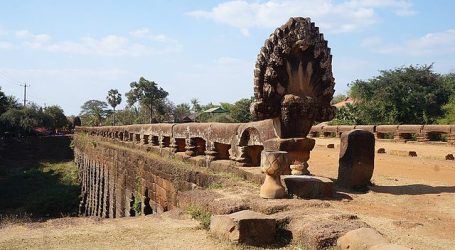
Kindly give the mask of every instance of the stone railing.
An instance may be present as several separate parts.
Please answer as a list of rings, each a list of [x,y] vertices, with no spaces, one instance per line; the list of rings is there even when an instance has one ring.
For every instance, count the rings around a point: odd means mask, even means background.
[[[76,127],[76,133],[86,133],[90,135],[103,137],[125,142],[131,142],[136,144],[148,146],[152,149],[162,151],[164,150],[173,153],[183,152],[189,157],[205,155],[207,164],[214,160],[230,160],[235,161],[238,165],[253,166],[260,166],[260,153],[264,149],[263,144],[266,140],[277,138],[273,125],[273,121],[269,119],[263,121],[247,123],[243,124],[237,123],[228,124],[224,123],[193,123],[171,124],[152,124],[117,126],[93,127]]]
[[[447,143],[455,145],[455,125],[336,125],[332,126],[328,125],[317,125],[312,127],[310,132],[309,137],[340,137],[342,133],[348,132],[353,129],[362,129],[371,132],[375,134],[376,139],[387,139],[397,141],[405,142],[410,140],[414,137],[417,142],[424,142],[437,141],[440,137],[435,136],[438,135],[445,134],[447,137]]]

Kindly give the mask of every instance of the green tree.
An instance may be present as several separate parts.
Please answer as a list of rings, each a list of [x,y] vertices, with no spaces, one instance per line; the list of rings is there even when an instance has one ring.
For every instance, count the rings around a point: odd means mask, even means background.
[[[442,108],[444,112],[444,116],[438,120],[438,123],[441,124],[455,124],[455,95],[454,95],[449,103],[448,103],[442,107]]]
[[[203,111],[203,107],[200,104],[198,99],[196,98],[194,98],[190,100],[191,104],[191,111],[198,113],[202,111]]]
[[[253,102],[254,98],[244,98],[236,102],[232,106],[230,110],[230,115],[235,122],[246,123],[252,121],[253,121],[253,116],[250,111],[250,107],[252,102]]]
[[[109,105],[113,108],[113,112],[112,117],[113,115],[113,120],[112,125],[116,126],[115,125],[115,117],[116,107],[120,104],[122,100],[121,95],[118,91],[117,89],[112,89],[108,91],[108,94],[106,98]]]
[[[174,119],[176,122],[180,122],[183,117],[188,115],[191,114],[191,109],[189,104],[187,103],[183,103],[176,105],[174,112]]]
[[[354,104],[347,103],[346,106],[342,107],[338,109],[335,118],[331,121],[328,123],[331,125],[354,125],[361,124],[362,122],[359,117],[359,108]]]
[[[147,108],[149,112],[149,122],[153,124],[153,116],[154,110],[165,107],[163,100],[168,96],[168,92],[158,86],[158,84],[153,81],[149,81],[142,77],[141,77],[138,82],[134,82],[130,83],[131,90],[126,94],[129,105],[133,105],[138,102],[143,106]],[[157,110],[158,112],[161,110]]]
[[[67,118],[64,114],[64,112],[62,108],[56,105],[52,105],[54,106],[49,106],[44,109],[44,114],[48,116],[49,122],[47,128],[54,130],[61,129],[67,126],[68,122]]]
[[[403,67],[391,70],[380,71],[380,75],[366,81],[361,80],[357,80],[351,83],[350,96],[355,100],[359,110],[359,117],[362,123],[371,124],[430,124],[435,122],[443,113],[442,106],[448,102],[451,91],[448,89],[448,85],[440,75],[433,72],[432,65],[428,66],[415,66]]]
[[[109,112],[108,113],[107,106],[109,106],[105,102],[97,100],[88,100],[90,101],[86,101],[81,107],[80,117],[81,116],[83,123],[83,124],[93,126],[100,126],[103,120]]]

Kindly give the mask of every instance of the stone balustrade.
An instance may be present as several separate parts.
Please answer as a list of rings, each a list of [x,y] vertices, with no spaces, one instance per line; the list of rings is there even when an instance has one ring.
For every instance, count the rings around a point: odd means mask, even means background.
[[[188,157],[201,156],[205,156],[208,164],[214,160],[232,160],[237,162],[237,164],[247,166],[260,166],[260,155],[263,148],[264,141],[277,137],[273,125],[273,120],[267,120],[243,124],[237,123],[228,124],[222,123],[192,123],[170,124],[149,124],[118,126],[92,127],[76,127],[76,133],[85,133],[92,136],[97,136],[123,142],[127,142],[146,146],[161,152],[165,151],[176,154],[182,152]]]
[[[455,145],[455,125],[332,125],[316,125],[311,128],[309,135],[311,137],[339,137],[344,133],[354,129],[362,129],[371,132],[375,134],[376,139],[387,139],[400,142],[404,142],[414,140],[421,142],[440,141],[441,137],[440,135],[446,135],[447,143]]]

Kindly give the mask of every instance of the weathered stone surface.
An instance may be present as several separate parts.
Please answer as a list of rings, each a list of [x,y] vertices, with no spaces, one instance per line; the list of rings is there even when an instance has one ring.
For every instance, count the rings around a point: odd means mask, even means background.
[[[375,140],[374,135],[370,132],[362,130],[353,130],[341,136],[339,166],[337,184],[342,187],[349,188],[359,188],[368,186],[371,182],[370,181],[373,174],[374,167],[375,145]]]
[[[388,243],[385,243],[381,244],[375,245],[369,248],[368,250],[409,250],[411,249],[400,245]]]
[[[295,176],[284,176],[284,181],[287,188],[288,194],[295,195],[299,197],[308,199],[327,198],[333,197],[333,183],[330,179],[322,177],[314,176]]]
[[[262,171],[267,175],[264,182],[260,189],[260,197],[270,199],[282,198],[286,195],[285,190],[281,183],[280,177],[283,173],[289,166],[287,155],[287,152],[283,151],[262,151],[261,156],[261,165]]]
[[[380,244],[387,244],[388,242],[384,237],[375,230],[370,228],[361,228],[354,230],[350,231],[341,237],[337,241],[337,246],[342,250],[366,250],[373,246]]]
[[[281,27],[276,29],[265,42],[258,56],[254,76],[254,90],[255,100],[251,107],[252,113],[261,120],[270,118],[274,120],[275,133],[281,138],[306,137],[314,121],[326,121],[334,118],[335,108],[329,105],[334,92],[334,79],[332,74],[330,49],[319,30],[308,18],[290,18],[288,22]]]
[[[238,212],[226,215],[218,215],[212,216],[210,226],[210,233],[219,238],[229,240],[235,243],[240,243],[259,246],[260,245],[270,244],[275,241],[276,227],[276,220],[267,216],[266,215],[249,210],[244,210]]]
[[[339,215],[314,213],[312,214],[304,215],[300,218],[293,219],[289,224],[288,228],[293,234],[293,240],[300,242],[305,246],[305,249],[313,250],[326,249],[337,244],[335,243],[339,237],[352,230],[367,226],[364,222],[360,221],[355,215],[343,214]]]

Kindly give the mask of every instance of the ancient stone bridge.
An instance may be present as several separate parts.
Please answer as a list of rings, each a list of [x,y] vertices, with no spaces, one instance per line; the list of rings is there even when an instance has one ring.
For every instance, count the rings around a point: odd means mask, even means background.
[[[208,186],[214,177],[185,166],[170,159],[178,159],[197,166],[210,167],[214,161],[223,167],[246,166],[260,166],[260,156],[265,141],[277,137],[274,132],[272,119],[263,121],[243,124],[202,123],[172,124],[158,124],[100,127],[77,127],[74,135],[75,153],[75,161],[79,167],[83,198],[81,205],[81,214],[108,217],[119,217],[133,215],[138,211],[134,209],[135,204],[147,204],[140,207],[143,214],[165,211],[177,206],[177,199],[178,191],[190,190],[197,186],[203,187]]]

